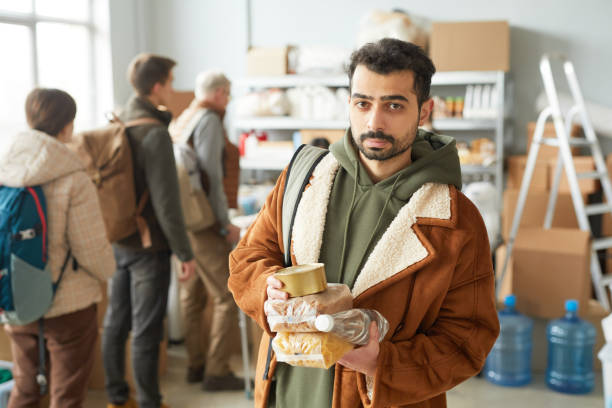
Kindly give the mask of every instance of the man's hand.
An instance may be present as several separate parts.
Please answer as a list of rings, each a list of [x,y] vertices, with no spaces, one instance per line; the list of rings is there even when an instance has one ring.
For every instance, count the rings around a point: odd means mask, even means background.
[[[228,232],[228,233],[225,237],[226,241],[231,244],[233,245],[237,243],[240,239],[240,233],[241,229],[237,226],[230,223],[225,227]]]
[[[178,280],[182,282],[189,280],[195,273],[196,264],[194,259],[185,262],[181,262],[181,270],[178,276]]]
[[[273,276],[269,276],[267,279],[267,286],[266,291],[268,299],[288,300],[288,293],[280,290],[283,286],[282,282]]]
[[[374,377],[376,372],[377,360],[380,348],[378,340],[379,338],[379,334],[377,326],[375,322],[372,322],[369,329],[369,340],[366,345],[355,349],[345,354],[338,362],[340,364],[346,367],[369,376]]]

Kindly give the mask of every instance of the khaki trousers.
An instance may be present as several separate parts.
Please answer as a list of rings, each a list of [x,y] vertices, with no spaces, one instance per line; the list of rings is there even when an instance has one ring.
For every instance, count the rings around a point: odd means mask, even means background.
[[[96,304],[79,311],[44,320],[44,333],[48,357],[46,361],[49,369],[50,408],[83,408],[89,378],[93,367],[95,352],[95,345],[98,334]],[[13,373],[15,381],[8,405],[9,408],[38,408],[41,397],[36,379],[39,359],[38,344],[38,321],[22,326],[5,326],[10,339],[14,365]]]
[[[185,340],[190,366],[194,368],[206,364],[206,375],[219,376],[229,374],[230,343],[228,339],[237,319],[237,310],[231,294],[227,286],[229,275],[229,254],[231,247],[217,231],[214,226],[197,232],[188,232],[197,265],[197,275],[181,285],[181,308],[185,331]],[[207,296],[212,296],[214,308],[209,336],[209,342],[208,351],[205,359],[201,334],[202,314],[207,302]]]

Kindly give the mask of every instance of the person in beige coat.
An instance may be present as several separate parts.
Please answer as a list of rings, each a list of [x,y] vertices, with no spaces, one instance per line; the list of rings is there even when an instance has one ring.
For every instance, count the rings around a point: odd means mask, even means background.
[[[48,242],[48,269],[56,282],[69,249],[78,266],[76,270],[69,266],[61,281],[50,308],[44,317],[44,336],[49,357],[50,379],[50,408],[83,407],[87,384],[93,366],[95,345],[98,334],[96,305],[102,298],[101,283],[111,277],[115,269],[115,260],[107,238],[96,191],[77,156],[64,145],[72,136],[76,105],[71,96],[61,90],[37,88],[30,93],[26,101],[26,118],[31,129],[15,135],[4,135],[0,144],[0,184],[15,187],[42,185],[47,204]],[[36,379],[38,367],[38,322],[21,326],[4,326],[11,340],[15,385],[11,393],[9,408],[37,406],[42,397]]]

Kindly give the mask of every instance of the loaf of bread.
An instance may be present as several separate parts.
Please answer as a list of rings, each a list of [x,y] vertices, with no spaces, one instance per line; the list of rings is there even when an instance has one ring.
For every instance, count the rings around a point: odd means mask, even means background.
[[[293,366],[313,367],[326,369],[337,362],[342,356],[355,347],[351,344],[330,333],[293,333],[283,332],[277,334],[273,340],[272,345],[277,361],[286,363]]]
[[[327,289],[324,291],[316,294],[292,298],[286,300],[268,299],[264,304],[264,308],[271,331],[276,332],[316,332],[314,321],[319,314],[332,314],[350,309],[352,308],[353,297],[347,285],[341,284],[328,284]]]

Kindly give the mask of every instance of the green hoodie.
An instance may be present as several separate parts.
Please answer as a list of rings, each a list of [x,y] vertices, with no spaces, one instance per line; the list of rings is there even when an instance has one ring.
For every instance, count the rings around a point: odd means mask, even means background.
[[[419,130],[412,148],[412,164],[374,185],[360,160],[349,129],[343,139],[330,146],[330,150],[341,166],[334,181],[329,201],[319,262],[324,262],[328,283],[345,283],[352,288],[360,270],[375,246],[399,211],[422,185],[429,182],[454,185],[461,190],[461,171],[455,140],[450,137]],[[276,371],[276,395],[271,395],[270,406],[300,408],[330,406],[333,392],[334,366],[328,370],[294,367],[279,362]]]

